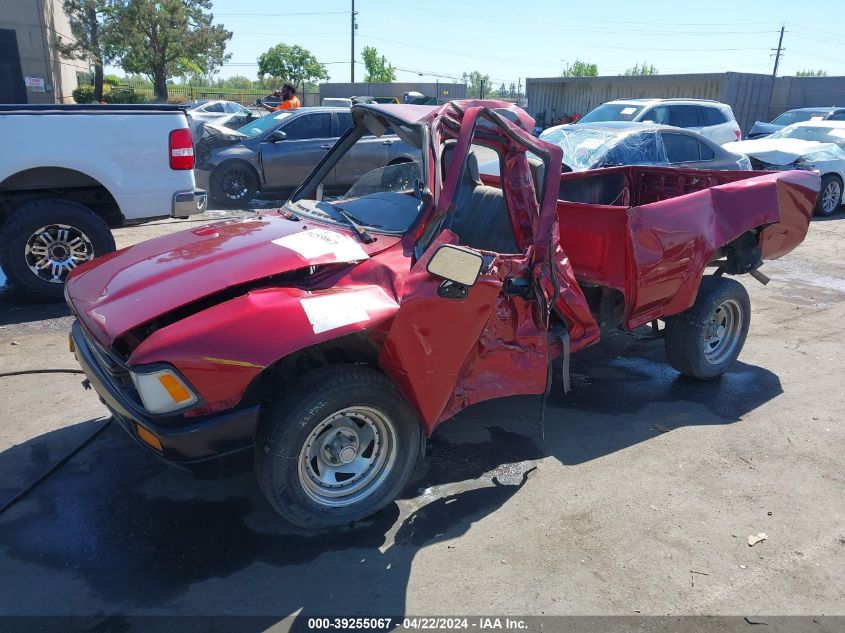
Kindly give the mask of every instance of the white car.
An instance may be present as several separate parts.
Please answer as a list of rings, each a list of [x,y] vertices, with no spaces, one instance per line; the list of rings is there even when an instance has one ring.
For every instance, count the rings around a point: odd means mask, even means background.
[[[235,102],[222,100],[206,100],[202,99],[186,102],[181,104],[186,110],[192,135],[195,139],[199,138],[202,126],[207,123],[211,123],[227,127],[231,129],[237,129],[262,116]]]
[[[833,214],[842,203],[843,187],[845,180],[845,122],[833,121],[808,121],[788,126],[765,138],[731,143],[723,147],[729,151],[748,155],[754,169],[771,170],[799,169],[817,171],[822,178],[820,191],[815,211],[816,215],[825,216]]]
[[[683,128],[696,132],[721,145],[726,143],[740,140],[742,135],[741,130],[729,105],[715,101],[695,99],[621,99],[608,102],[597,107],[579,119],[576,124],[614,121],[649,122]]]

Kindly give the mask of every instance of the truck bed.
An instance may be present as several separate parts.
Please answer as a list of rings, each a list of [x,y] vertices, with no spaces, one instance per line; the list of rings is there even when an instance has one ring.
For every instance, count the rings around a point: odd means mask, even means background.
[[[562,174],[557,205],[561,243],[578,280],[586,288],[599,287],[619,291],[624,303],[622,322],[628,330],[658,318],[682,312],[693,304],[704,268],[721,253],[721,249],[749,231],[754,231],[764,259],[775,259],[794,249],[805,237],[819,187],[819,178],[815,173],[795,171],[766,173],[754,172],[689,170],[642,166],[629,166]]]

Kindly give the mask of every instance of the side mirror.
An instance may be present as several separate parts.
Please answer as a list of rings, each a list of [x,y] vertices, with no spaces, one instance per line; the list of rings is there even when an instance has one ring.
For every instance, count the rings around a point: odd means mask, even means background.
[[[269,135],[268,138],[269,141],[275,143],[283,141],[288,137],[285,132],[281,130],[276,130]]]
[[[447,244],[439,246],[427,266],[427,271],[431,274],[449,281],[469,287],[473,286],[476,282],[483,263],[483,257],[479,253],[463,247]]]

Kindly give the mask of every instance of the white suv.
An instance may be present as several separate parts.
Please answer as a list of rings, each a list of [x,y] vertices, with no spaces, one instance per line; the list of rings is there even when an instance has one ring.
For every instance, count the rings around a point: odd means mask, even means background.
[[[621,99],[608,102],[594,109],[579,119],[577,123],[593,123],[611,121],[642,121],[658,123],[692,130],[720,144],[741,140],[741,130],[729,105],[711,100],[687,99]]]

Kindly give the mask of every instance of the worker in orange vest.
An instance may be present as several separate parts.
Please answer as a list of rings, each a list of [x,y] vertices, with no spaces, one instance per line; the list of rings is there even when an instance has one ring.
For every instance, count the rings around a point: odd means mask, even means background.
[[[294,85],[290,83],[285,83],[282,88],[281,92],[276,90],[271,95],[282,100],[277,106],[267,104],[259,100],[259,104],[270,112],[285,110],[292,110],[300,108],[300,101],[296,95],[296,89]]]

